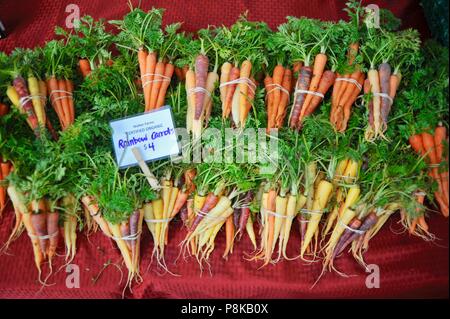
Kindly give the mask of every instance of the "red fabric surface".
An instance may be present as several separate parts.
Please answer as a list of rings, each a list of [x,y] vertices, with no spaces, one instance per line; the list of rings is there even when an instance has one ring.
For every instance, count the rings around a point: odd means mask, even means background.
[[[216,248],[211,259],[212,278],[206,271],[201,278],[197,262],[192,259],[172,265],[179,252],[178,245],[185,233],[178,223],[171,227],[171,233],[166,259],[171,270],[181,276],[157,275],[154,264],[146,271],[150,261],[152,245],[149,233],[145,228],[141,244],[142,254],[141,270],[144,280],[142,284],[133,286],[133,293],[125,293],[128,298],[319,298],[448,297],[448,220],[434,214],[430,220],[430,227],[439,239],[432,243],[403,234],[393,234],[399,227],[396,217],[392,217],[381,231],[371,242],[370,248],[365,256],[367,262],[377,264],[380,268],[380,289],[368,289],[365,284],[366,272],[347,254],[335,262],[338,269],[355,277],[343,278],[334,273],[327,273],[314,288],[310,289],[321,270],[321,263],[307,264],[298,260],[289,262],[283,261],[257,271],[259,264],[243,260],[243,252],[251,252],[249,240],[245,237],[236,245],[234,254],[226,261],[221,258],[224,246],[224,233],[220,232],[216,240]],[[91,281],[109,260],[121,264],[120,253],[111,240],[99,233],[86,238],[84,234],[78,234],[78,251],[73,263],[80,267],[80,288],[68,289],[65,284],[67,274],[64,268],[50,278],[49,283],[54,285],[40,289],[37,279],[30,242],[25,234],[12,244],[7,255],[0,256],[0,298],[121,298],[123,283],[119,285],[120,273],[114,266],[109,266],[95,284]],[[288,15],[313,17],[330,20],[335,20],[345,16],[341,9],[346,1],[278,1],[275,6],[272,0],[240,1],[223,0],[219,1],[142,1],[146,10],[152,6],[166,8],[165,22],[185,21],[183,27],[190,31],[212,24],[231,24],[242,11],[249,10],[249,18],[266,21],[272,28],[284,21],[284,17]],[[8,52],[17,46],[32,47],[52,38],[54,25],[63,25],[66,17],[65,6],[75,1],[30,1],[18,3],[14,0],[0,0],[0,17],[7,29],[8,38],[0,41],[0,50]],[[403,27],[417,27],[425,38],[429,35],[422,11],[416,1],[364,1],[388,8],[403,19]],[[122,17],[128,9],[125,1],[80,0],[75,3],[80,6],[80,15],[89,14],[96,18],[114,19]],[[13,211],[7,208],[0,222],[0,242],[5,242],[13,223]],[[289,256],[298,254],[299,238],[295,223],[289,247]],[[64,258],[58,257],[54,262],[55,271],[64,263]],[[122,266],[125,275],[126,269]]]

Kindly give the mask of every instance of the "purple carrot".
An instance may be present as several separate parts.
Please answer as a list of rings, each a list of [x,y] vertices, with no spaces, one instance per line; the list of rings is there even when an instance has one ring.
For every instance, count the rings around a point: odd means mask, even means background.
[[[130,235],[130,228],[129,221],[123,221],[120,225],[121,236],[124,237],[126,237]],[[125,242],[129,250],[131,250],[131,245],[130,240],[125,240]]]
[[[250,215],[250,209],[248,206],[252,200],[253,198],[253,193],[252,191],[248,191],[243,201],[243,206],[245,206],[241,208],[241,212],[239,222],[238,232],[239,234],[239,239],[241,238],[245,228],[247,224],[248,219]]]
[[[206,89],[206,84],[208,69],[209,60],[207,56],[203,54],[199,54],[196,58],[195,63],[195,67],[196,87]],[[195,114],[194,119],[199,120],[201,115],[203,112],[203,108],[205,93],[201,91],[195,93]]]
[[[333,251],[332,258],[334,261],[339,251],[339,254],[342,250],[342,247],[347,241],[355,232],[352,231],[347,228],[345,228],[345,229]],[[361,225],[361,220],[355,217],[350,222],[348,226],[349,228],[354,229],[358,229]]]
[[[241,209],[239,208],[234,208],[233,213],[233,222],[235,229],[238,229],[239,227],[239,222],[241,215]]]
[[[372,212],[365,218],[360,227],[358,230],[365,232],[369,230],[373,225],[375,225],[378,220],[378,215],[377,217],[376,213]],[[353,233],[336,253],[336,255],[340,254],[350,243],[359,238],[363,234],[359,234],[355,232],[353,232]]]
[[[38,122],[33,106],[31,99],[27,99],[22,105],[23,109],[25,112],[33,130],[34,130],[36,136],[39,137],[39,126]],[[29,97],[29,93],[24,78],[20,76],[17,76],[13,81],[13,85],[20,98],[20,99],[24,99],[28,97]]]
[[[36,236],[39,236],[39,242],[40,248],[44,256],[46,255],[47,249],[48,239],[43,239],[42,236],[46,236],[48,235],[47,230],[47,226],[46,215],[48,215],[44,212],[43,212],[35,213],[37,212],[32,212],[30,217],[31,221],[31,223],[35,232]]]
[[[385,94],[389,96],[390,90],[390,86],[391,68],[388,63],[381,63],[378,70],[379,72],[380,83],[380,87],[381,93]],[[380,114],[382,122],[382,127],[387,128],[387,119],[390,112],[391,107],[389,99],[381,97],[381,105]]]
[[[298,93],[294,95],[295,99],[292,107],[290,121],[290,126],[292,129],[297,128],[302,108],[306,95],[305,93]],[[295,89],[298,90],[308,90],[310,84],[312,73],[312,69],[308,66],[303,66],[300,70]]]
[[[135,210],[130,217],[129,226],[129,234],[135,236],[137,236],[139,230],[138,228],[139,226],[140,212],[139,210]],[[127,244],[129,241],[131,248],[132,256],[133,260],[136,252],[136,247],[137,239],[133,239],[128,241],[127,240]]]
[[[188,214],[187,203],[185,203],[180,210],[180,217],[183,223],[183,225],[187,226],[188,218]]]
[[[50,236],[49,241],[49,259],[51,259],[54,255],[56,251],[57,245],[58,247],[59,233],[59,227],[58,223],[59,219],[59,213],[55,211],[56,212],[52,212],[47,215],[47,231]]]

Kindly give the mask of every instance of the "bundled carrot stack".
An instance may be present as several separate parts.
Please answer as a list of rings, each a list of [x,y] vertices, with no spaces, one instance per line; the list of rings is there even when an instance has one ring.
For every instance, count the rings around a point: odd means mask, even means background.
[[[75,113],[73,97],[73,92],[74,88],[73,83],[71,80],[63,78],[59,79],[54,75],[47,78],[48,95],[53,108],[58,117],[61,128],[63,130],[67,129],[70,125],[74,123],[75,119]]]
[[[279,63],[274,69],[272,78],[268,74],[264,80],[264,84],[266,92],[266,99],[268,119],[267,130],[274,128],[282,128],[286,114],[292,88],[292,72],[289,68],[285,68]]]
[[[332,102],[330,116],[330,122],[338,132],[343,132],[347,129],[347,124],[351,114],[351,109],[363,87],[365,76],[357,65],[352,73],[347,73],[342,75],[338,74],[336,79],[332,94]],[[348,65],[352,67],[359,48],[359,43],[353,43],[350,47],[347,55],[348,59]]]
[[[46,86],[44,81],[39,80],[35,77],[31,75],[28,79],[28,86],[24,78],[20,76],[16,76],[13,81],[13,85],[8,87],[6,92],[8,97],[13,105],[15,107],[22,113],[26,115],[27,122],[38,138],[40,135],[40,128],[46,125],[45,101],[47,92]]]
[[[253,104],[253,101],[257,84],[254,78],[251,77],[252,65],[251,61],[247,60],[242,62],[240,69],[239,67],[228,62],[224,63],[221,68],[220,85],[220,94],[222,105],[222,115],[223,119],[229,118],[231,114],[232,123],[236,127],[244,127],[249,112]]]
[[[7,202],[7,187],[5,183],[8,176],[12,170],[12,166],[11,162],[7,161],[3,161],[0,156],[0,218],[2,214],[2,213],[6,206]]]
[[[164,258],[164,251],[165,247],[168,243],[169,223],[182,209],[186,204],[188,198],[193,189],[192,186],[192,179],[195,173],[192,169],[185,172],[184,179],[185,183],[183,185],[173,186],[172,181],[165,179],[161,182],[162,188],[160,193],[160,197],[150,202],[144,204],[144,219],[152,235],[154,245],[152,257],[156,254],[158,265],[167,270],[167,267]]]
[[[334,72],[325,69],[328,59],[326,53],[320,52],[315,56],[313,69],[308,65],[304,65],[300,67],[298,78],[295,87],[293,103],[289,118],[289,126],[293,129],[301,129],[303,119],[313,113],[314,111],[323,99],[325,94],[334,83],[335,79],[335,75]]]
[[[449,183],[448,160],[448,149],[444,154],[444,142],[447,137],[447,146],[448,144],[448,139],[445,126],[438,125],[434,131],[434,136],[428,132],[412,135],[409,139],[410,145],[416,153],[425,158],[429,166],[429,175],[434,179],[438,186],[438,190],[433,194],[440,207],[441,213],[447,218],[449,214]],[[442,156],[446,154],[446,159]],[[441,164],[446,163],[446,166]]]
[[[368,120],[369,124],[366,130],[365,135],[366,140],[371,141],[379,137],[383,137],[384,133],[387,129],[388,116],[391,110],[401,79],[401,73],[392,73],[390,63],[384,62],[379,65],[378,70],[371,66],[367,74],[367,78],[364,82],[364,94],[372,93],[372,97],[369,102],[368,107],[369,115]]]
[[[201,53],[195,57],[195,64],[194,71],[191,67],[186,73],[186,83],[185,87],[187,96],[188,106],[186,118],[186,127],[188,131],[193,133],[194,138],[198,139],[201,135],[202,127],[208,122],[212,108],[212,99],[211,97],[216,83],[219,79],[216,66],[213,71],[208,72],[209,58],[203,53]]]
[[[155,52],[147,52],[142,46],[138,52],[138,59],[143,92],[144,92],[145,112],[160,108],[164,105],[166,93],[171,81],[175,68],[173,64],[162,60],[158,60],[157,53]]]

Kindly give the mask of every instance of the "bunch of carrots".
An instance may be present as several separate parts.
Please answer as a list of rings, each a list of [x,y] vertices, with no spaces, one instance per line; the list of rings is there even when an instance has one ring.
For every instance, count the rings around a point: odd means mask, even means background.
[[[145,108],[145,112],[157,109],[164,105],[166,93],[171,81],[175,68],[173,64],[160,59],[158,60],[157,52],[147,52],[142,46],[138,52],[138,60],[142,87],[144,94]]]
[[[13,80],[12,87],[11,85],[7,87],[6,93],[12,104],[15,107],[22,113],[26,115],[27,122],[37,137],[39,137],[41,128],[44,128],[47,122],[45,108],[45,104],[47,92],[47,89],[44,81],[38,80],[35,76],[30,75],[27,82],[21,75],[15,75]]]
[[[255,80],[251,75],[252,64],[250,60],[246,60],[241,63],[241,67],[232,64],[228,62],[224,63],[221,68],[220,85],[220,94],[222,105],[222,118],[225,119],[231,116],[233,127],[244,127],[247,119],[248,114],[252,106],[257,84]]]
[[[0,156],[0,218],[2,214],[2,213],[6,206],[7,202],[7,186],[3,183],[6,183],[6,179],[12,170],[12,165],[10,161],[4,161]]]
[[[330,115],[330,122],[338,132],[343,132],[347,129],[347,124],[351,114],[351,109],[363,87],[365,76],[361,71],[359,66],[355,66],[355,70],[351,73],[347,73],[342,75],[338,74],[336,78],[332,93],[332,101]],[[354,65],[354,61],[359,49],[359,43],[354,43],[350,45],[347,56],[348,58],[348,66],[352,67]],[[367,90],[367,83],[365,87]]]
[[[394,99],[401,80],[401,73],[392,73],[390,63],[384,62],[379,65],[378,70],[372,66],[367,73],[367,78],[364,82],[364,94],[372,93],[372,96],[368,104],[369,118],[369,124],[366,130],[365,135],[366,139],[370,141],[383,136],[387,128],[388,116],[391,110]]]
[[[445,126],[439,125],[434,129],[434,135],[427,132],[412,135],[409,139],[410,144],[414,151],[426,160],[429,166],[429,174],[438,185],[438,190],[435,191],[434,196],[438,203],[439,204],[441,213],[447,218],[449,214],[449,184],[448,161],[448,149],[444,152],[445,145],[448,147],[448,138]],[[443,167],[447,167],[446,171]],[[446,166],[441,164],[446,163]]]
[[[48,90],[48,96],[52,106],[54,110],[58,117],[60,125],[62,130],[66,130],[69,126],[73,124],[75,120],[75,112],[73,96],[74,86],[72,80],[64,78],[58,78],[54,75],[52,75],[47,78],[46,82]]]
[[[320,103],[327,92],[334,83],[335,79],[335,73],[329,70],[325,70],[328,58],[324,52],[321,52],[315,55],[313,69],[307,64],[301,66],[299,72],[295,87],[293,102],[289,118],[289,124],[290,128],[300,130],[302,126],[303,119],[313,113]]]
[[[144,219],[153,238],[154,246],[152,257],[156,254],[158,265],[167,270],[164,258],[164,249],[168,242],[169,234],[169,223],[182,209],[186,204],[189,196],[194,189],[192,181],[195,176],[195,170],[186,170],[182,179],[178,181],[176,186],[174,186],[171,180],[166,178],[161,181],[162,188],[160,192],[160,197],[150,202],[144,204]]]
[[[204,123],[208,121],[211,114],[212,106],[212,96],[215,86],[219,79],[217,71],[217,63],[212,72],[208,72],[209,60],[205,52],[202,52],[196,56],[194,64],[194,70],[190,67],[186,73],[186,82],[185,86],[187,97],[187,102],[188,106],[186,118],[186,127],[188,131],[193,133],[194,138],[199,139]]]
[[[292,89],[292,72],[289,68],[285,68],[280,64],[274,67],[272,78],[268,73],[264,80],[264,85],[266,93],[267,113],[267,130],[274,128],[282,128],[287,111],[287,107]]]

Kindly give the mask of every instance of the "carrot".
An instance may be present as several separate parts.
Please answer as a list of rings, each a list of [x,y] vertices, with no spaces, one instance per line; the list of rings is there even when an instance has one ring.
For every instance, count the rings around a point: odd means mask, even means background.
[[[303,103],[305,98],[305,93],[299,93],[295,92],[294,95],[294,101],[289,119],[290,126],[292,129],[297,127],[298,122],[302,108]],[[308,66],[303,66],[300,70],[299,76],[296,85],[296,90],[308,90],[311,78],[312,72],[311,68]]]
[[[156,63],[154,74],[155,73],[151,87],[149,105],[146,109],[146,111],[152,110],[156,108],[156,105],[159,92],[162,82],[162,77],[160,76],[164,74],[165,66],[165,64],[160,61]]]
[[[238,84],[228,84],[226,87],[225,110],[223,114],[223,118],[228,118],[230,114],[232,105],[232,101],[237,85]],[[233,66],[230,71],[229,80],[228,82],[234,81],[238,79],[240,74],[240,71],[238,67]]]
[[[267,237],[265,249],[265,260],[264,265],[266,265],[270,262],[271,256],[270,252],[275,238],[274,239],[275,225],[275,216],[272,214],[267,214]],[[267,202],[267,209],[273,213],[276,209],[276,195],[277,197],[276,190],[272,189],[268,191]]]
[[[56,211],[52,212],[50,212],[47,216],[47,229],[49,237],[48,254],[49,259],[50,261],[54,255],[55,257],[57,246],[58,246],[59,236],[59,228],[58,224],[59,218],[59,213]]]
[[[129,222],[129,235],[136,237],[126,242],[131,246],[131,255],[133,260],[135,259],[136,253],[137,248],[136,248],[138,240],[139,232],[139,225],[141,214],[140,210],[135,210],[130,217]]]
[[[387,63],[381,63],[378,69],[380,84],[381,93],[389,95],[390,91],[390,87],[391,69],[390,65]],[[385,131],[387,127],[387,118],[391,108],[390,101],[386,98],[381,98],[381,107],[380,112],[382,131]]]
[[[189,194],[185,191],[179,191],[177,195],[173,210],[172,211],[170,215],[170,218],[172,218],[176,216],[185,205]]]
[[[253,90],[255,89],[249,85],[252,85],[246,82],[241,82],[243,83],[239,83],[240,98],[239,103],[239,118],[240,126],[243,127],[245,123],[246,118],[246,114],[248,94],[249,90]],[[240,79],[246,79],[250,80],[252,65],[251,61],[247,60],[242,62],[240,72]]]
[[[367,74],[369,81],[370,81],[371,91],[374,95],[372,98],[373,102],[373,114],[374,124],[367,132],[367,139],[371,139],[378,136],[380,131],[380,124],[381,126],[380,120],[381,108],[382,104],[380,100],[380,96],[375,95],[380,93],[381,90],[378,71],[375,69],[370,69]]]
[[[172,77],[174,70],[174,65],[170,63],[167,63],[165,67],[164,74],[165,78],[163,78],[160,90],[158,94],[158,96],[156,104],[156,108],[158,108],[162,107],[164,103],[167,90],[170,84],[170,80],[168,80]]]
[[[277,110],[280,102],[281,92],[278,88],[277,86],[281,86],[282,83],[285,70],[283,66],[279,64],[274,68],[273,73],[272,81],[273,80],[274,87],[270,87],[270,90],[273,90],[273,107],[271,117],[271,124],[270,128],[274,127],[275,119],[276,121]]]
[[[284,71],[283,80],[281,85],[287,92],[282,91],[281,95],[280,102],[277,108],[276,113],[276,117],[275,121],[276,125],[277,128],[281,128],[283,124],[286,114],[287,104],[289,100],[290,96],[291,89],[292,83],[291,85],[292,79],[292,72],[290,69],[286,68]]]
[[[147,54],[145,62],[145,71],[143,74],[141,73],[143,89],[144,91],[145,111],[148,111],[150,109],[150,105],[151,95],[153,85],[153,81],[155,78],[156,70],[157,56],[156,52],[151,52]]]
[[[72,95],[69,95],[68,98],[70,113],[70,124],[73,124],[75,120],[75,113],[73,97]],[[72,94],[74,90],[73,83],[71,80],[66,79],[66,90]]]
[[[246,230],[252,244],[254,249],[256,250],[257,247],[256,238],[253,227],[253,222],[251,217],[250,217],[247,219]]]
[[[215,207],[218,202],[219,198],[214,192],[210,192],[207,196],[203,204],[200,209],[201,213],[197,214],[190,228],[191,232],[195,230],[195,229],[203,218],[205,214],[207,214]]]
[[[227,86],[222,85],[229,81],[230,76],[230,72],[232,68],[232,64],[228,62],[225,62],[221,67],[220,84],[220,88],[219,86],[220,92],[220,96],[222,104],[222,113],[224,117],[226,107],[225,103],[226,99],[227,91]]]
[[[42,254],[46,256],[48,241],[49,240],[41,237],[48,235],[46,218],[47,214],[44,203],[43,199],[40,200],[33,200],[31,203],[31,210],[32,208],[31,217],[31,221],[33,228],[38,236],[39,244]]]
[[[346,104],[343,105],[343,117],[339,130],[341,132],[345,131],[348,122],[350,118],[351,108],[353,104],[357,98],[359,93],[360,93],[360,89],[355,85],[352,93]],[[362,87],[363,86],[364,78],[364,74],[361,74],[360,78],[359,78],[358,82],[361,86]]]
[[[402,77],[400,73],[395,73],[391,75],[389,83],[389,96],[393,99],[395,98],[398,88],[400,84],[401,78]]]
[[[429,159],[430,165],[434,165],[439,164],[437,157],[434,138],[430,133],[424,132],[422,134],[423,145]],[[430,171],[431,175],[438,184],[439,188],[439,193],[443,194],[443,187],[437,167],[431,167]],[[448,207],[448,199],[446,199],[442,198],[447,205]]]
[[[264,84],[266,93],[267,115],[268,120],[267,129],[269,129],[273,127],[274,102],[273,104],[274,96],[273,83],[273,79],[268,75],[267,74],[264,80]]]
[[[178,80],[179,82],[180,80],[180,82],[184,80],[183,78],[183,74],[181,68],[177,67],[175,67],[174,70],[174,72]]]
[[[230,215],[226,220],[225,226],[226,236],[226,245],[224,253],[222,257],[226,259],[232,248],[232,244],[234,237],[234,232],[235,232],[233,220],[233,215]]]
[[[308,91],[315,92],[316,92],[319,86],[322,76],[324,72],[327,61],[327,55],[323,53],[319,53],[315,56],[313,68],[313,72]],[[302,108],[302,113],[304,113],[307,108],[308,108],[311,101],[314,96],[315,95],[309,94],[307,94],[304,102]],[[300,114],[300,119],[301,121],[302,117]]]
[[[201,88],[206,89],[206,84],[208,69],[209,60],[207,56],[203,54],[199,54],[195,60],[195,84],[196,88]],[[205,93],[201,91],[195,93],[195,105],[194,120],[199,120],[203,112]]]
[[[58,80],[53,76],[52,76],[47,79],[47,85],[49,93],[51,103],[58,117],[60,124],[61,128],[64,129],[67,125],[65,121],[64,111],[62,106],[62,102],[60,98],[61,93],[59,93]]]
[[[416,135],[411,135],[409,138],[409,142],[414,151],[418,154],[422,156],[424,156],[426,152],[425,151],[423,145],[422,135],[420,134],[414,134]]]
[[[345,228],[345,229],[339,239],[332,252],[331,260],[330,261],[330,262],[332,266],[334,260],[345,248],[351,241],[347,243],[349,239],[355,232],[350,230],[350,229],[357,230],[361,227],[362,221],[356,217],[355,217],[348,223],[348,227],[351,229]]]
[[[326,70],[322,75],[322,77],[316,92],[325,95],[329,88],[334,84],[335,76],[336,78],[335,73],[329,70]],[[323,99],[319,96],[313,96],[308,106],[303,106],[302,110],[303,114],[300,115],[300,123],[303,119],[303,118],[312,114],[322,100]],[[306,105],[306,101],[305,100],[305,105]]]
[[[435,145],[436,159],[437,163],[435,164],[441,164],[443,160],[443,141],[445,140],[447,133],[446,134],[446,129],[443,125],[438,125],[435,129],[434,139]],[[442,171],[440,173],[438,168],[438,173],[441,181],[442,187],[442,193],[444,201],[448,204],[449,193],[449,189],[448,180],[446,180],[446,172]]]
[[[188,106],[186,118],[186,127],[188,131],[188,132],[192,131],[193,122],[194,118],[195,107],[196,101],[195,103],[196,98],[194,93],[191,93],[191,90],[195,88],[195,73],[193,70],[189,69],[186,74],[186,82],[185,86],[187,95],[187,100]]]
[[[85,78],[91,74],[92,70],[91,69],[90,63],[88,59],[80,59],[78,64],[79,66],[80,71],[84,79]]]
[[[354,42],[350,44],[349,47],[347,54],[348,63],[349,65],[353,65],[355,59],[359,49],[359,44],[358,42]]]
[[[83,204],[88,210],[92,218],[94,219],[106,236],[111,237],[112,237],[111,231],[109,230],[107,222],[104,219],[101,215],[98,205],[92,197],[86,195],[81,197],[81,200]]]
[[[249,219],[250,215],[250,210],[248,206],[252,200],[253,196],[253,192],[251,191],[247,191],[242,203],[243,207],[241,207],[238,225],[238,229],[236,233],[238,235],[239,233],[239,240],[242,236],[242,234],[247,224],[247,220]]]
[[[28,100],[23,103],[18,102],[22,104],[21,106],[25,112],[28,120],[36,136],[38,137],[40,136],[39,129],[39,125],[38,120],[34,111],[32,101]],[[13,81],[13,85],[20,99],[26,99],[29,97],[29,93],[24,78],[18,75]]]
[[[428,232],[429,228],[429,227],[425,220],[425,216],[424,215],[420,215],[422,216],[418,217],[417,222],[420,227],[426,232]]]
[[[340,248],[335,250],[336,252],[336,256],[343,252],[347,246],[355,240],[356,240],[363,235],[361,234],[365,232],[367,236],[367,231],[373,226],[376,224],[379,219],[375,212],[371,212],[368,216],[367,215],[359,228],[356,228],[361,232],[359,233],[353,232],[349,238],[344,242]]]
[[[71,117],[70,105],[68,99],[67,93],[63,92],[64,93],[60,93],[60,98],[62,106],[64,118],[65,125],[67,125],[63,128],[66,129],[71,122]],[[61,79],[59,80],[58,81],[58,89],[62,91],[67,91],[66,83],[65,80]]]

